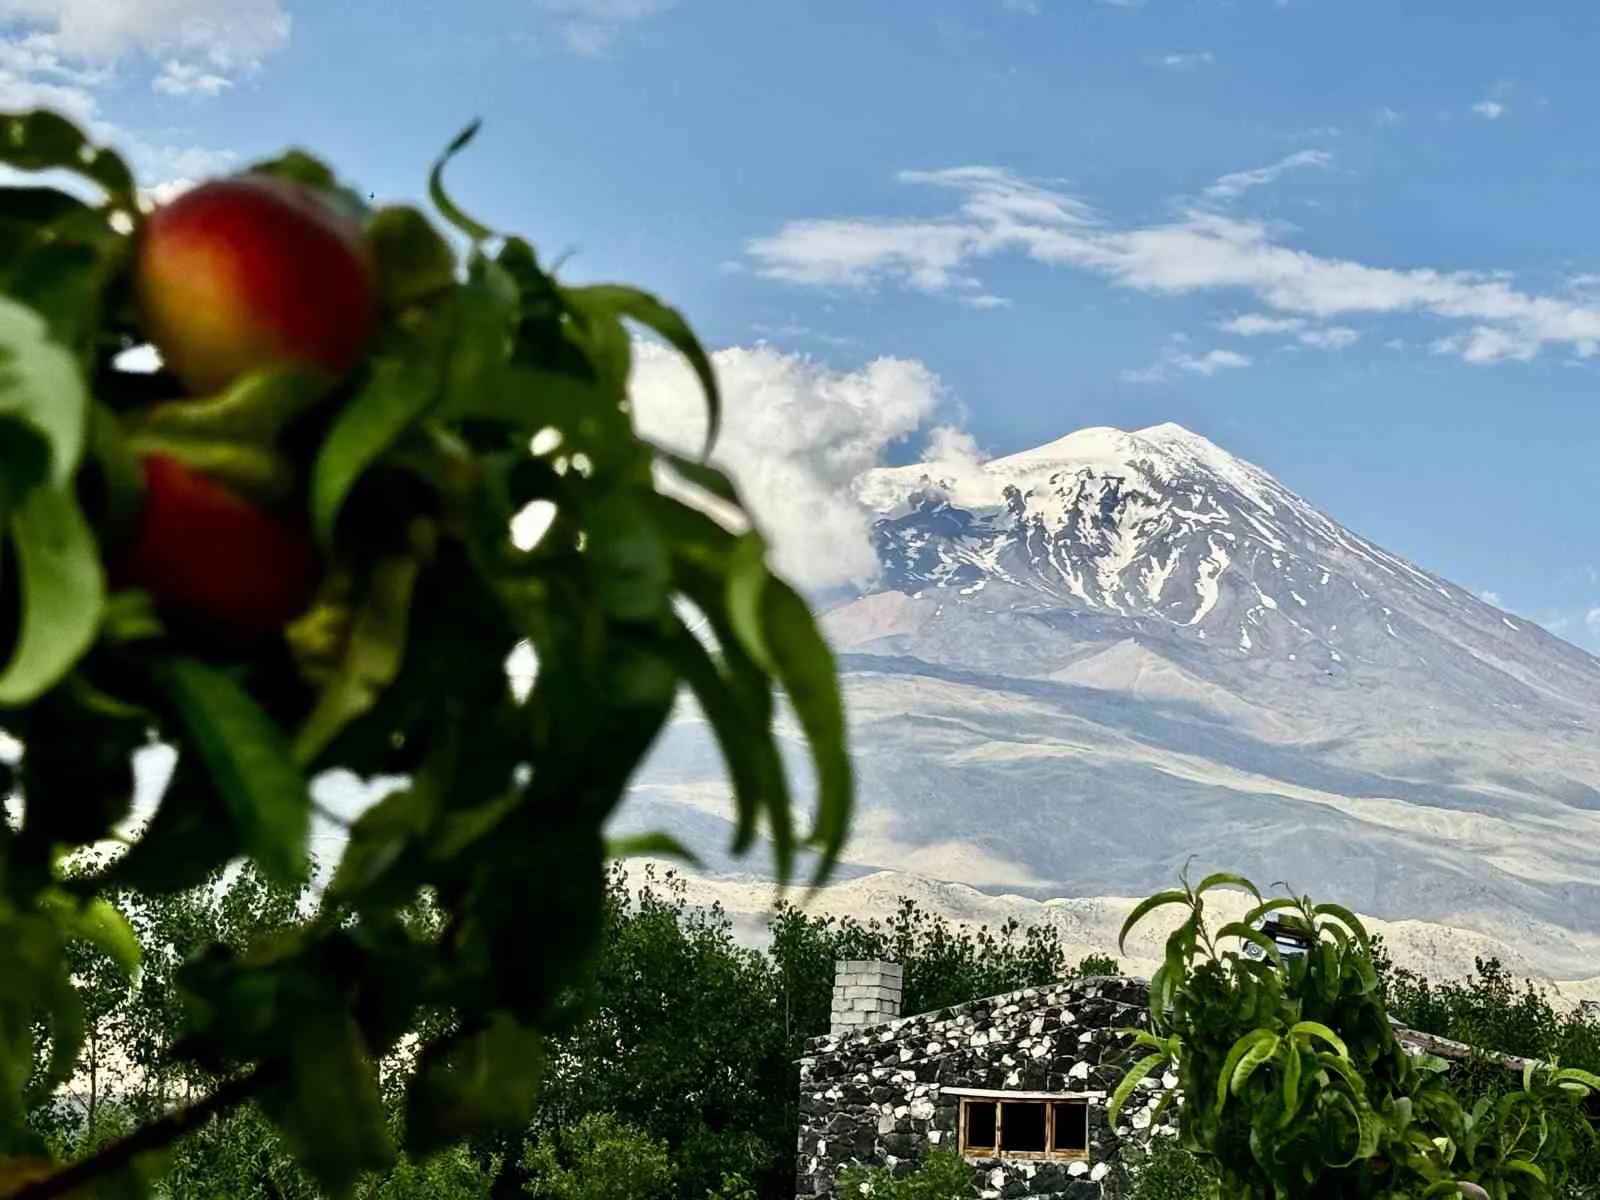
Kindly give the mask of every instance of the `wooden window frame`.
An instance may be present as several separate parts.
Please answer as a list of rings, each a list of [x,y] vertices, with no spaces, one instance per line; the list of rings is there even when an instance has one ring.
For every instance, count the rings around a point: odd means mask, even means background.
[[[1096,1097],[1082,1094],[1010,1094],[993,1092],[977,1094],[959,1094],[957,1142],[960,1153],[968,1158],[1016,1160],[1021,1161],[1089,1161],[1089,1112]],[[1007,1150],[1004,1145],[1003,1108],[1007,1104],[1037,1104],[1043,1106],[1045,1119],[1045,1149],[1041,1151]],[[1081,1150],[1055,1150],[1055,1122],[1058,1108],[1067,1105],[1082,1109],[1086,1146]],[[968,1114],[973,1104],[995,1105],[995,1144],[991,1147],[971,1147],[968,1141]]]

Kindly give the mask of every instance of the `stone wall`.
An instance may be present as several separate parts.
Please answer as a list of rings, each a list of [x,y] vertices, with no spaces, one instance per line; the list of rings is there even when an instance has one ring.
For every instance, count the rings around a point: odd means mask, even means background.
[[[1128,1064],[1119,1057],[1128,1040],[1115,1030],[1143,1023],[1148,993],[1143,981],[1103,977],[1023,991],[813,1040],[801,1062],[800,1121],[796,1191],[800,1199],[835,1198],[838,1172],[852,1162],[886,1165],[901,1173],[915,1168],[933,1145],[956,1144],[961,1089],[1089,1096],[1089,1154],[1086,1161],[971,1158],[984,1198],[1037,1197],[1079,1200],[1120,1195],[1121,1172],[1117,1169],[1124,1137],[1150,1130],[1151,1110],[1162,1088],[1175,1088],[1176,1077],[1146,1080],[1140,1098],[1128,1106],[1121,1130],[1109,1129],[1104,1108]]]

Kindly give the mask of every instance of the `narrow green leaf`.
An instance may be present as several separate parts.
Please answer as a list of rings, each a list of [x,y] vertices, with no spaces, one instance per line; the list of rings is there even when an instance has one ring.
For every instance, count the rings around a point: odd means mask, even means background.
[[[1303,1040],[1309,1043],[1309,1039],[1316,1038],[1328,1044],[1341,1059],[1349,1060],[1349,1051],[1344,1041],[1331,1029],[1324,1024],[1309,1020],[1301,1020],[1289,1028],[1288,1035],[1292,1038]]]
[[[790,804],[787,782],[770,723],[770,702],[752,704],[736,687],[695,636],[679,623],[669,646],[673,661],[695,698],[712,729],[734,785],[736,828],[731,852],[739,855],[747,851],[762,813],[787,812]],[[779,882],[786,881],[789,865],[785,853],[778,851]],[[737,647],[730,648],[730,658],[737,654]]]
[[[438,400],[444,383],[446,348],[456,312],[452,309],[435,317],[433,327],[413,339],[402,354],[382,357],[375,362],[367,384],[343,407],[319,450],[312,472],[310,505],[314,531],[324,544],[330,543],[344,502],[362,474],[412,426],[424,417]]]
[[[1250,894],[1259,902],[1261,898],[1259,891],[1254,883],[1242,875],[1224,872],[1218,872],[1205,877],[1194,889],[1196,896],[1217,887],[1231,885]]]
[[[1273,961],[1281,965],[1281,952],[1275,941],[1261,930],[1240,922],[1230,922],[1219,928],[1215,934],[1218,939],[1233,937],[1257,946]]]
[[[50,450],[49,480],[58,487],[64,487],[72,480],[81,459],[87,436],[90,396],[72,354],[52,339],[46,322],[37,311],[6,296],[0,296],[0,430],[8,419],[22,424],[44,439]]]
[[[68,487],[38,486],[30,490],[10,519],[10,531],[15,544],[20,581],[22,617],[18,638],[7,665],[0,669],[0,707],[28,704],[60,680],[85,653],[95,638],[105,603],[105,584],[97,543],[74,494]]]
[[[1269,1034],[1259,1038],[1249,1048],[1236,1065],[1229,1080],[1228,1091],[1236,1096],[1241,1093],[1251,1077],[1258,1068],[1272,1059],[1277,1053],[1281,1045],[1281,1040],[1276,1034]]]
[[[1137,904],[1123,924],[1119,934],[1118,948],[1125,953],[1127,937],[1132,931],[1146,916],[1157,908],[1175,904],[1190,904],[1190,896],[1186,891],[1179,889],[1170,889],[1150,895]]]
[[[677,838],[664,832],[650,832],[617,839],[609,840],[606,845],[607,858],[618,859],[640,856],[665,857],[679,860],[699,870],[703,865],[700,859]]]
[[[670,466],[671,470],[696,487],[701,489],[714,498],[740,511],[745,512],[745,505],[736,486],[726,473],[699,460],[690,458],[659,446],[655,446],[656,454]]]
[[[1124,1075],[1109,1100],[1106,1111],[1108,1124],[1115,1127],[1126,1104],[1141,1082],[1153,1072],[1166,1064],[1169,1056],[1165,1053],[1152,1053],[1139,1060]]]
[[[1342,905],[1331,903],[1319,903],[1312,909],[1313,913],[1318,916],[1331,916],[1345,926],[1355,938],[1365,952],[1370,953],[1371,945],[1369,934],[1365,927],[1352,911]]]
[[[133,174],[121,157],[111,150],[93,146],[79,127],[60,114],[46,109],[38,109],[27,112],[7,114],[0,118],[0,163],[24,171],[65,170],[101,186],[115,205],[131,213],[137,213],[136,188]]]
[[[454,203],[443,186],[443,171],[446,164],[475,138],[481,127],[481,119],[472,122],[456,136],[434,164],[429,175],[429,197],[444,219],[475,242],[486,241],[495,236],[493,231],[470,217]]]
[[[744,650],[759,667],[769,674],[776,674],[776,668],[767,647],[763,626],[762,603],[766,584],[770,576],[766,563],[766,547],[763,539],[753,531],[745,534],[736,542],[728,564],[726,598],[729,621]]]
[[[712,361],[682,315],[652,295],[637,289],[620,285],[592,285],[583,288],[563,290],[569,295],[577,294],[586,302],[596,302],[621,316],[629,318],[647,327],[663,338],[683,355],[698,377],[707,403],[707,433],[701,458],[709,458],[721,432],[721,397]]]
[[[1275,1046],[1278,1040],[1277,1035],[1268,1030],[1259,1028],[1250,1031],[1238,1038],[1231,1047],[1218,1074],[1214,1111],[1221,1112],[1226,1103],[1237,1069],[1259,1044],[1271,1043]]]
[[[227,807],[245,849],[271,880],[288,885],[304,879],[312,807],[307,784],[295,765],[287,739],[265,712],[228,676],[196,659],[168,658],[156,665],[155,678],[175,708],[194,749]]]
[[[854,805],[854,776],[848,748],[845,716],[833,652],[822,636],[804,600],[785,581],[769,575],[762,590],[763,627],[766,642],[780,682],[805,733],[813,761],[818,793],[809,843],[822,854],[815,875],[816,885],[827,878],[846,840]]]

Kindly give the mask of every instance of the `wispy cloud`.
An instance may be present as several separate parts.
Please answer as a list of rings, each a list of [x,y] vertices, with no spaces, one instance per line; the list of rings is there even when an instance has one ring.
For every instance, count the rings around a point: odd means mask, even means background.
[[[1193,52],[1172,52],[1156,57],[1153,61],[1158,65],[1169,68],[1180,69],[1210,64],[1215,61],[1214,55],[1208,51],[1195,51]]]
[[[1125,382],[1144,384],[1164,382],[1178,372],[1210,377],[1226,370],[1244,369],[1252,364],[1252,358],[1235,351],[1224,349],[1213,349],[1197,356],[1175,348],[1168,348],[1158,362],[1147,367],[1124,371],[1121,376]]]
[[[1334,325],[1330,327],[1306,330],[1298,335],[1298,341],[1306,345],[1321,349],[1333,350],[1347,347],[1359,339],[1359,331],[1347,326]]]
[[[1600,351],[1600,306],[1563,294],[1540,294],[1519,289],[1507,275],[1422,267],[1401,269],[1324,256],[1286,244],[1287,233],[1262,221],[1191,207],[1169,221],[1121,228],[1102,218],[1081,199],[999,168],[969,166],[942,171],[903,173],[902,181],[943,186],[961,195],[956,209],[945,217],[795,220],[746,245],[757,271],[770,278],[805,285],[860,289],[897,285],[929,293],[965,296],[989,294],[978,274],[983,263],[1003,255],[1020,255],[1044,266],[1085,271],[1120,286],[1162,295],[1244,293],[1275,317],[1321,322],[1361,315],[1425,314],[1456,326],[1435,347],[1473,364],[1529,359],[1556,345],[1586,359]],[[1249,173],[1248,187],[1283,163]]]
[[[159,93],[176,96],[214,96],[233,85],[234,80],[198,65],[177,60],[169,60],[164,63],[161,73],[152,82],[152,89]]]
[[[673,0],[533,0],[533,8],[549,22],[562,44],[573,53],[585,56],[596,56],[607,53],[625,29],[671,8]]]
[[[1281,334],[1294,332],[1304,328],[1306,323],[1303,318],[1289,317],[1276,317],[1259,314],[1245,314],[1219,323],[1218,328],[1231,333],[1249,337],[1271,334]]]
[[[1486,99],[1471,105],[1471,111],[1477,115],[1487,120],[1498,120],[1505,114],[1506,108],[1504,104],[1496,100]]]
[[[1326,167],[1332,162],[1331,155],[1323,151],[1306,150],[1291,154],[1275,163],[1258,168],[1225,174],[1202,192],[1203,199],[1215,203],[1226,203],[1236,199],[1253,189],[1271,184],[1289,172],[1306,167]]]

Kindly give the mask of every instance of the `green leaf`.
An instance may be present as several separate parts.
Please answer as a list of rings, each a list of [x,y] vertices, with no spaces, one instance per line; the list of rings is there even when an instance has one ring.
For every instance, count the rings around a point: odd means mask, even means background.
[[[1233,1086],[1234,1076],[1240,1065],[1259,1045],[1269,1043],[1275,1048],[1279,1039],[1272,1031],[1258,1028],[1250,1031],[1239,1037],[1230,1048],[1218,1075],[1214,1109],[1220,1113]]]
[[[696,869],[702,868],[703,864],[697,856],[675,837],[665,832],[650,832],[607,841],[606,854],[609,859],[621,859],[639,856],[663,857],[677,859]]]
[[[854,805],[854,775],[848,748],[845,717],[833,652],[822,636],[804,600],[785,581],[769,575],[762,590],[763,627],[766,644],[784,690],[806,736],[812,759],[818,792],[809,844],[821,852],[814,878],[815,885],[825,881],[846,841]]]
[[[72,480],[83,454],[89,419],[89,394],[73,356],[51,337],[45,321],[36,311],[7,296],[0,296],[0,431],[7,420],[19,422],[42,437],[50,448],[50,481],[63,488]]]
[[[97,544],[73,492],[66,487],[38,486],[29,491],[9,520],[20,576],[22,617],[18,639],[7,665],[0,669],[0,706],[25,705],[58,682],[90,647],[98,628],[105,601],[105,585]]]
[[[760,668],[769,674],[776,674],[776,668],[766,644],[762,615],[762,602],[766,584],[770,576],[766,563],[766,545],[760,535],[752,531],[741,536],[735,544],[728,563],[726,589],[726,606],[730,625],[745,651]]]
[[[544,1072],[545,1058],[541,1035],[501,1010],[489,1015],[487,1028],[452,1042],[436,1043],[424,1049],[409,1083],[406,1102],[406,1150],[412,1154],[427,1154],[487,1128],[510,1128],[528,1119]]]
[[[1240,922],[1232,922],[1226,924],[1217,930],[1216,939],[1234,937],[1257,946],[1274,962],[1281,965],[1281,952],[1275,941],[1261,930]]]
[[[1252,895],[1259,902],[1261,898],[1259,891],[1252,881],[1241,875],[1219,871],[1206,877],[1194,888],[1195,895],[1200,895],[1216,887],[1231,885]]]
[[[454,251],[421,210],[408,206],[391,206],[379,209],[372,217],[367,230],[377,265],[379,294],[382,305],[390,311],[399,311],[455,286],[457,265]]]
[[[1125,1074],[1114,1091],[1107,1106],[1107,1123],[1115,1127],[1127,1102],[1142,1081],[1169,1061],[1169,1055],[1163,1052],[1148,1055],[1136,1062]]]
[[[737,808],[733,852],[740,855],[748,849],[761,813],[775,814],[774,821],[782,823],[789,809],[789,794],[783,764],[776,745],[770,719],[770,693],[756,697],[741,693],[740,680],[722,671],[696,637],[679,623],[671,643],[672,660],[702,709],[721,750],[732,780]],[[779,881],[787,881],[787,855],[779,853]],[[758,687],[762,682],[753,669],[743,673],[749,687]],[[728,650],[729,665],[737,666],[742,656],[736,645]]]
[[[289,1085],[281,1091],[263,1098],[263,1106],[278,1124],[293,1155],[304,1170],[334,1197],[349,1197],[358,1178],[368,1172],[384,1170],[393,1164],[394,1154],[376,1071],[353,1018],[336,1012],[308,1014],[289,1031]]]
[[[193,748],[227,806],[243,846],[270,880],[293,885],[305,877],[311,803],[306,782],[296,767],[287,740],[269,716],[228,676],[196,659],[174,658],[162,660],[154,669],[155,677],[177,712]]]
[[[142,956],[141,944],[126,917],[108,899],[97,897],[92,899],[79,911],[72,911],[62,925],[68,935],[92,944],[110,957],[131,980],[139,974]]]
[[[1241,1093],[1251,1077],[1258,1068],[1272,1059],[1277,1053],[1281,1045],[1281,1040],[1277,1035],[1268,1033],[1253,1043],[1235,1066],[1228,1084],[1228,1091],[1236,1096]]]
[[[630,318],[657,333],[683,355],[698,377],[707,403],[707,431],[702,457],[708,459],[715,446],[721,429],[721,398],[714,367],[709,356],[681,314],[652,295],[637,289],[620,285],[592,285],[582,288],[564,290],[567,295],[581,297],[582,302],[597,304],[623,317]]]
[[[1324,1024],[1309,1020],[1302,1020],[1291,1026],[1288,1032],[1289,1037],[1309,1043],[1309,1039],[1314,1037],[1328,1044],[1339,1058],[1349,1061],[1350,1056],[1349,1051],[1344,1041],[1331,1029]]]
[[[429,178],[429,199],[448,222],[476,243],[487,240],[495,236],[493,231],[470,217],[454,203],[443,186],[443,170],[446,164],[475,138],[481,126],[481,120],[474,120],[454,138],[432,167]]]
[[[1191,904],[1191,897],[1187,891],[1180,889],[1169,889],[1151,895],[1138,903],[1125,921],[1119,933],[1118,950],[1125,953],[1127,937],[1138,924],[1150,913],[1158,908],[1174,904]]]
[[[382,356],[375,361],[368,382],[340,411],[319,450],[312,471],[310,503],[313,528],[324,544],[330,544],[344,502],[363,473],[403,434],[426,415],[438,399],[444,384],[446,348],[455,323],[455,308],[436,315],[428,328],[408,342],[401,354]]]
[[[1331,916],[1343,924],[1354,936],[1364,951],[1370,954],[1371,948],[1370,938],[1364,926],[1351,910],[1341,905],[1332,903],[1320,903],[1313,908],[1313,914],[1317,916]]]
[[[133,174],[121,157],[111,150],[94,146],[74,123],[57,113],[46,109],[37,109],[23,113],[12,113],[0,118],[0,163],[24,171],[64,170],[91,181],[104,189],[113,204],[131,213],[137,213],[136,187]]]

